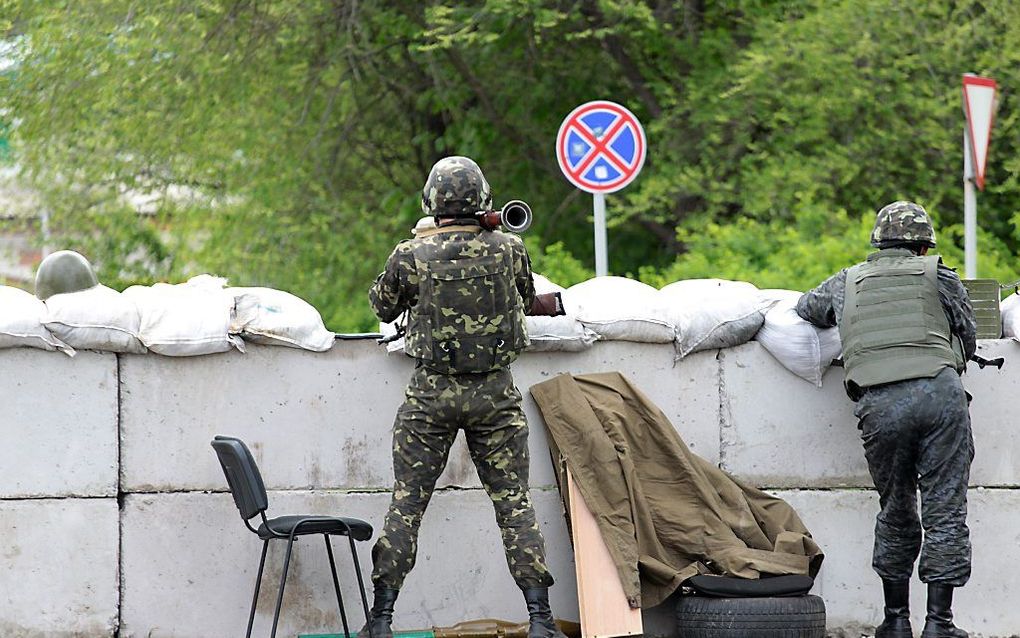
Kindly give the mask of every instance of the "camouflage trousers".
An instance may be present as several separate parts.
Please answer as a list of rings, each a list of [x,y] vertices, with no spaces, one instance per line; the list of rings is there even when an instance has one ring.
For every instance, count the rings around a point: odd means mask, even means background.
[[[393,463],[395,478],[392,498],[381,535],[373,549],[373,581],[376,587],[400,589],[406,576],[415,564],[419,526],[459,429],[464,429],[467,444],[479,477],[493,504],[511,574],[521,588],[550,587],[554,581],[546,566],[544,542],[528,492],[529,467],[527,422],[520,405],[521,398],[508,369],[476,374],[452,375],[440,374],[419,365],[407,387],[405,399],[396,416],[393,433]]]
[[[915,561],[920,553],[919,576],[922,582],[961,586],[969,579],[971,568],[971,546],[966,522],[969,473],[974,452],[967,398],[958,373],[946,367],[934,378],[914,379],[869,388],[859,401],[856,410],[870,472],[880,497],[881,510],[876,519],[873,567],[882,579],[900,581],[911,578]],[[917,511],[917,490],[920,489],[921,517]]]

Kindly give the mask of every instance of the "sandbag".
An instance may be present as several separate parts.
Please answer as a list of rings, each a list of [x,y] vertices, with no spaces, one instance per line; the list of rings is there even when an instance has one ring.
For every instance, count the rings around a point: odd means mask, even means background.
[[[526,316],[526,325],[530,343],[527,349],[535,352],[554,351],[579,352],[588,349],[599,338],[596,333],[582,324],[575,316],[568,314],[560,316]],[[536,294],[544,294],[558,292],[564,296],[568,295],[565,289],[539,274],[534,274],[534,282]]]
[[[595,341],[599,340],[599,335],[575,319],[568,317],[528,316],[525,321],[530,342],[527,351],[540,352],[558,351],[565,352],[579,352],[589,349]]]
[[[132,299],[101,284],[85,290],[53,295],[45,301],[46,311],[43,322],[52,334],[74,348],[122,353],[145,353],[146,349],[138,337],[140,321],[138,308]]]
[[[1020,343],[1020,295],[1015,293],[1002,300],[1000,304],[1001,317],[1003,333],[1003,337],[1011,338]]]
[[[32,294],[17,288],[6,286],[0,286],[0,348],[29,347],[50,351],[59,350],[70,356],[74,356],[75,350],[52,334],[43,324],[43,319],[46,313],[46,305]]]
[[[562,294],[567,315],[573,316],[585,326],[597,334],[599,339],[657,343],[668,343],[674,341],[674,326],[665,315],[656,289],[644,283],[626,278],[609,276],[595,278],[573,285]]]
[[[245,340],[260,344],[293,347],[319,352],[328,351],[335,341],[335,334],[325,328],[320,314],[311,304],[288,292],[262,287],[230,287],[224,292],[234,299],[234,313],[229,332],[240,336]]]
[[[168,356],[192,356],[224,352],[234,348],[244,352],[243,339],[229,333],[234,303],[233,298],[223,292],[225,281],[205,275],[193,278],[184,284],[157,283],[150,287],[133,285],[122,293],[137,304],[140,318],[139,338],[151,351]]]
[[[537,273],[533,273],[533,281],[536,294],[545,294],[558,292],[562,295],[566,290],[565,288],[553,282],[543,275]]]
[[[764,318],[763,310],[768,307],[768,302],[761,297],[757,288],[751,283],[716,279],[694,279],[675,282],[666,286],[659,291],[660,302],[667,318],[675,328],[676,351],[680,358],[697,351],[732,347],[750,341],[762,325]]]
[[[838,328],[819,328],[801,318],[796,312],[796,304],[802,293],[794,291],[770,291],[763,291],[763,297],[774,300],[774,304],[765,314],[765,320],[755,339],[786,368],[798,376],[820,387],[823,376],[833,360],[842,354]]]

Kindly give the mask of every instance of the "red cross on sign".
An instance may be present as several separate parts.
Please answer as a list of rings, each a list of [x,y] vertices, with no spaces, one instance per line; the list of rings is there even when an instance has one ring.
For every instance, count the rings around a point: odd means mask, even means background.
[[[580,189],[592,193],[611,193],[624,188],[637,176],[643,165],[647,146],[644,131],[636,117],[625,107],[610,101],[593,101],[582,105],[573,110],[562,123],[556,141],[557,157],[560,168],[569,181]]]

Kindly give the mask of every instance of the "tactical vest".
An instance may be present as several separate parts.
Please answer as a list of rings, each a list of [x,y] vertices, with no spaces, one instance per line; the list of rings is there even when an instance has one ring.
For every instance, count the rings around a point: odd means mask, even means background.
[[[418,239],[452,232],[477,232],[471,240],[416,241],[412,249],[418,281],[418,300],[410,312],[405,341],[406,352],[430,369],[447,374],[460,374],[485,372],[509,366],[528,344],[523,301],[515,283],[512,245],[501,233],[483,232],[478,226],[440,228],[420,235]]]
[[[860,388],[909,379],[933,377],[947,366],[961,371],[963,364],[962,350],[954,342],[949,323],[939,299],[937,271],[939,256],[918,256],[905,249],[885,249],[872,254],[865,262],[850,268],[847,273],[844,307],[839,327],[842,344],[847,391],[853,396]]]

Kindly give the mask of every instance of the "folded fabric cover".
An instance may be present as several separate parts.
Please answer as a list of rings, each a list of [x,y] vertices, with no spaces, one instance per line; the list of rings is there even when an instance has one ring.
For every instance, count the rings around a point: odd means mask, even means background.
[[[567,498],[565,471],[569,469],[583,498],[594,515],[616,566],[630,605],[650,608],[662,602],[689,577],[702,573],[755,579],[763,575],[797,574],[815,576],[824,556],[794,510],[785,502],[738,481],[710,463],[690,452],[664,413],[622,375],[616,372],[574,376],[562,375],[530,387],[551,435],[550,445],[562,497]]]

